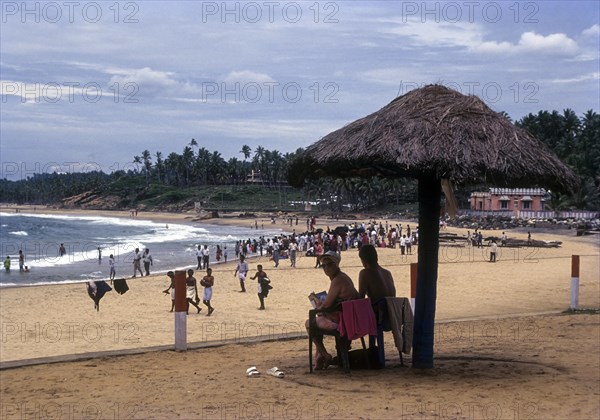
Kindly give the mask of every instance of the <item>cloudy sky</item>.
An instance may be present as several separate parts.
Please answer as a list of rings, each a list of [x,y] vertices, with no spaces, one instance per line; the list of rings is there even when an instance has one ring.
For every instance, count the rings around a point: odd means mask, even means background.
[[[122,1],[26,2],[1,0],[0,39],[0,151],[3,177],[20,180],[37,172],[52,172],[57,165],[64,171],[99,169],[106,171],[132,168],[132,159],[146,149],[153,153],[180,152],[192,138],[210,151],[219,151],[224,158],[243,158],[239,151],[245,143],[255,150],[258,145],[285,153],[310,144],[329,132],[378,109],[396,97],[424,84],[441,83],[467,94],[479,95],[493,110],[505,111],[516,121],[531,112],[571,108],[579,115],[590,109],[599,112],[599,1],[465,1],[452,2],[370,1],[298,2]]]

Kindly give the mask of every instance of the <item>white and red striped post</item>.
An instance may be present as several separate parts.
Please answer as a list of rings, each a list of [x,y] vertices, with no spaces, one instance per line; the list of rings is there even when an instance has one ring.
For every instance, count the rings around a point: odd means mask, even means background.
[[[187,351],[187,309],[186,286],[186,271],[177,270],[175,273],[175,321],[175,351]]]
[[[579,303],[579,275],[580,259],[579,255],[572,255],[571,268],[571,290],[570,309],[574,310],[578,309]]]
[[[417,273],[418,263],[411,263],[410,266],[411,288],[411,292],[410,296],[411,308],[414,316],[415,308],[415,304],[417,285]]]

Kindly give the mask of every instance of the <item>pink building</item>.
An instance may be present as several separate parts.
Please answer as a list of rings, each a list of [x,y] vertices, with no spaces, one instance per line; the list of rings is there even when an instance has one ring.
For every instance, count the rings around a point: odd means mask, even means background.
[[[529,211],[542,211],[546,210],[545,205],[546,200],[549,200],[549,195],[545,189],[541,188],[520,188],[516,189],[502,188],[490,188],[488,192],[473,192],[470,197],[470,206],[472,210],[485,211],[514,211],[516,212],[524,210]]]

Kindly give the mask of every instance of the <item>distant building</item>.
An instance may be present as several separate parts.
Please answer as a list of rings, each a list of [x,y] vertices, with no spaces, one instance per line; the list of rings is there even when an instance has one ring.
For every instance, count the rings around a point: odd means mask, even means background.
[[[264,182],[261,175],[260,171],[255,172],[253,169],[250,174],[247,175],[246,183],[253,184],[263,184]]]
[[[505,188],[490,188],[488,192],[473,192],[470,197],[470,206],[472,210],[481,211],[511,211],[515,212],[524,211],[546,211],[545,202],[551,198],[549,194],[544,188],[519,188],[515,189]]]

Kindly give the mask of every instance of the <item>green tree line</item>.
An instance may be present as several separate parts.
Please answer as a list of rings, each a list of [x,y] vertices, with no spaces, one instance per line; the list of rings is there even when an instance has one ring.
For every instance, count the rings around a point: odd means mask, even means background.
[[[0,180],[0,201],[7,202],[37,204],[54,204],[65,198],[90,191],[101,194],[112,194],[145,197],[165,190],[189,190],[209,186],[239,186],[248,184],[250,174],[254,174],[253,184],[274,190],[285,184],[290,163],[303,149],[298,149],[292,153],[284,153],[259,146],[253,151],[248,145],[241,145],[240,156],[225,160],[218,151],[211,151],[198,145],[197,140],[193,139],[185,145],[180,154],[174,151],[165,156],[159,151],[144,150],[132,158],[131,170],[120,170],[107,174],[102,172],[37,174],[22,180]],[[529,114],[514,124],[520,127],[525,128],[542,141],[581,177],[580,189],[570,196],[553,193],[551,206],[557,210],[572,208],[596,210],[600,207],[600,116],[591,110],[586,112],[580,119],[571,109],[565,109],[562,114],[556,111],[541,111],[536,114]],[[301,193],[305,200],[327,203],[326,207],[333,211],[358,211],[379,208],[393,209],[404,204],[416,201],[416,181],[409,179],[378,179],[341,178],[313,180],[307,183]],[[457,196],[464,206],[471,190],[457,191]]]

